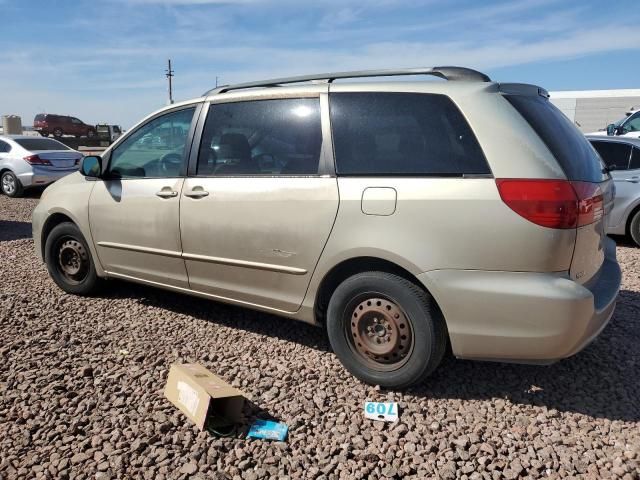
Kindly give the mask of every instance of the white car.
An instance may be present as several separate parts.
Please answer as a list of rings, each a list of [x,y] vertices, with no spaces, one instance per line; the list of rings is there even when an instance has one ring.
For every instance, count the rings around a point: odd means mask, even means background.
[[[26,188],[48,185],[65,176],[78,170],[83,155],[56,140],[48,138],[28,136],[15,136],[5,135],[0,137],[0,190],[6,195],[12,197],[20,197]]]
[[[630,109],[625,117],[607,126],[606,130],[590,133],[587,135],[602,136],[616,136],[636,138],[640,138],[640,110],[638,106]]]
[[[607,220],[606,232],[610,234],[625,235],[629,234],[635,243],[640,247],[640,139],[632,138],[593,136],[586,137],[598,152],[606,165],[612,170],[611,175],[615,183],[616,188],[614,206]]]

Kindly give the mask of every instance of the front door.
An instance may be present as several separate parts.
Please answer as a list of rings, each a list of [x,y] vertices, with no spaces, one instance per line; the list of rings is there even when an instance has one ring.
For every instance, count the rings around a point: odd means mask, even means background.
[[[95,186],[90,197],[89,212],[90,224],[99,259],[104,269],[114,276],[138,279],[186,288],[188,284],[185,266],[181,256],[182,250],[179,227],[179,206],[192,130],[191,126],[196,106],[187,106],[153,118],[133,132],[111,152],[104,179]]]
[[[323,143],[319,97],[309,98],[292,98],[213,104],[209,109],[204,127],[195,171],[185,182],[182,193],[180,214],[183,254],[191,288],[224,299],[291,312],[297,310],[302,302],[311,277],[333,225],[338,207],[337,178],[320,174],[328,158],[324,151],[330,151]]]
[[[626,211],[629,205],[638,198],[638,178],[634,179],[633,169],[638,167],[631,165],[632,155],[632,146],[627,143],[617,141],[595,140],[591,140],[592,145],[597,150],[605,164],[612,169],[611,175],[615,183],[616,191],[615,195],[614,208],[607,218],[607,226],[609,230],[613,230],[626,220]],[[634,162],[640,161],[640,159],[635,159]]]

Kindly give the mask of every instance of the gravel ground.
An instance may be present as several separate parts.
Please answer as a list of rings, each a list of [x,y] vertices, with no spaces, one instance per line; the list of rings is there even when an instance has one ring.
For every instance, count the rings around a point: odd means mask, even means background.
[[[600,337],[581,354],[549,367],[507,365],[447,359],[427,384],[406,392],[383,391],[359,383],[342,369],[320,329],[259,313],[125,283],[111,282],[100,297],[89,299],[66,295],[56,288],[33,253],[29,219],[38,198],[0,200],[0,478],[286,478],[508,478],[640,478],[640,250],[624,244],[618,250],[625,280],[614,319]],[[291,430],[286,442],[215,438],[194,428],[161,394],[171,362],[199,362],[246,392],[253,401],[244,409],[247,421],[271,416],[287,423]],[[385,424],[363,420],[364,400],[400,401],[400,423]]]

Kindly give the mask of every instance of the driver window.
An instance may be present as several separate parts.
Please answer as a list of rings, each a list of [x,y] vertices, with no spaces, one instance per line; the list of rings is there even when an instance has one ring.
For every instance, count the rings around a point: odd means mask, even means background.
[[[138,129],[122,142],[111,154],[109,172],[112,176],[124,178],[150,178],[179,177],[184,160],[186,141],[194,113],[196,107],[192,107],[157,117]]]

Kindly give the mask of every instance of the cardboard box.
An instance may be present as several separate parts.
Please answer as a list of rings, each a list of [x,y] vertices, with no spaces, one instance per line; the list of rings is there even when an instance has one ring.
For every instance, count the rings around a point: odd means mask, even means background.
[[[226,420],[230,423],[237,423],[240,419],[242,409],[245,399],[243,392],[233,387],[212,373],[200,364],[172,364],[169,373],[164,393],[166,398],[178,408],[203,431],[208,417]]]

